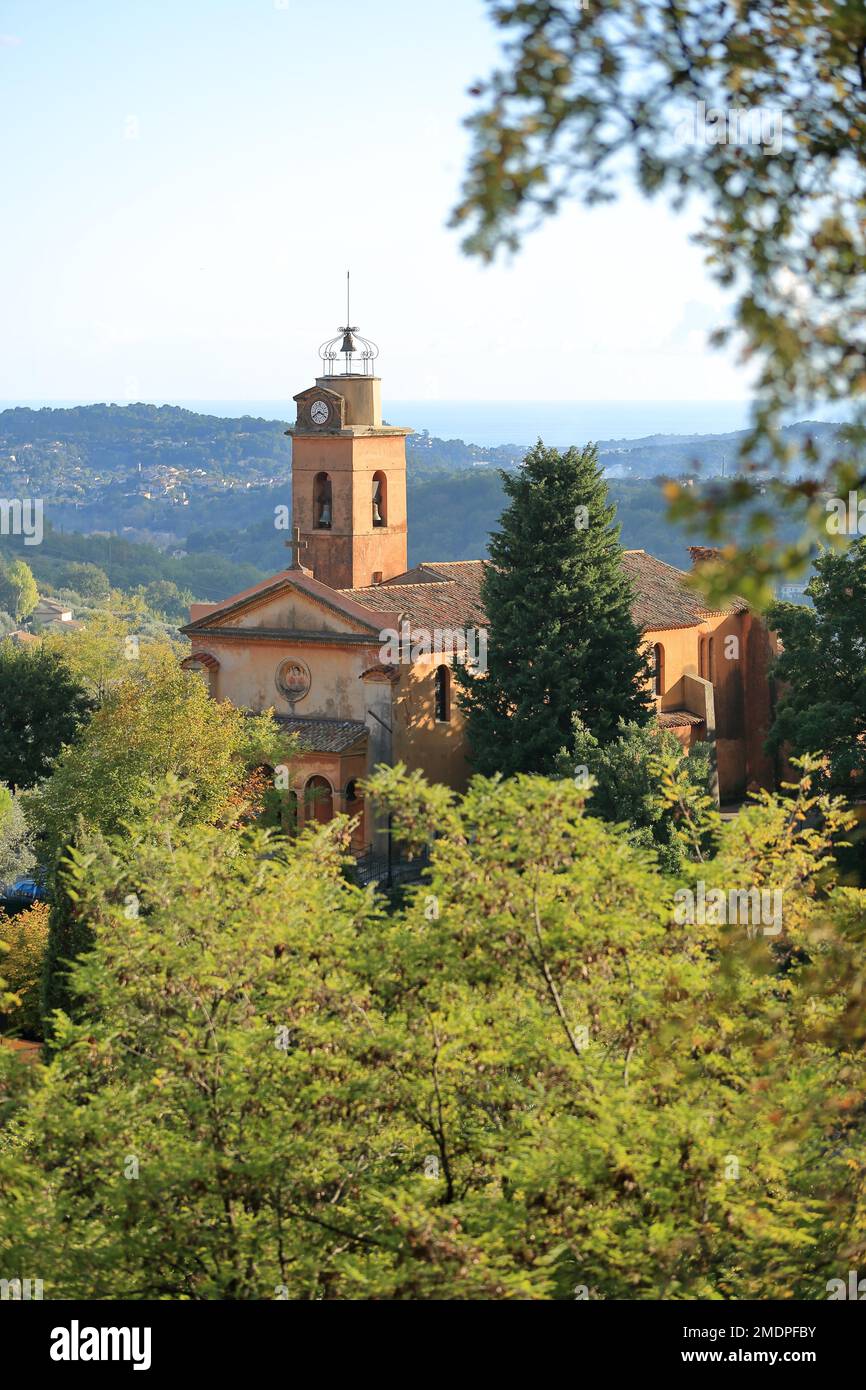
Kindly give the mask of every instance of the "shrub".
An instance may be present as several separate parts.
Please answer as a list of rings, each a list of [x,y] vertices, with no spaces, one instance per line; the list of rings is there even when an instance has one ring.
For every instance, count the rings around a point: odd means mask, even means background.
[[[0,940],[7,949],[2,953],[2,969],[5,986],[17,997],[17,1003],[7,1009],[5,1022],[8,1029],[31,1038],[41,1038],[40,1003],[40,989],[44,958],[47,946],[49,910],[48,904],[39,902],[11,917],[0,909]]]

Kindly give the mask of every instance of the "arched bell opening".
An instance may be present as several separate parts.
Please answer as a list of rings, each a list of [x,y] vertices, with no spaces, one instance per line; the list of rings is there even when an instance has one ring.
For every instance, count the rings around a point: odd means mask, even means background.
[[[387,480],[384,472],[378,471],[373,474],[372,485],[372,523],[374,528],[387,526]]]
[[[331,529],[332,523],[332,486],[329,474],[321,472],[315,476],[313,493],[314,513],[314,529]]]

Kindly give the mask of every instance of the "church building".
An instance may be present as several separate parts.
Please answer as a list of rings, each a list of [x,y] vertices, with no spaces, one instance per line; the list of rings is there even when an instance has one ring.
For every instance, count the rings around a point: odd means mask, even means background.
[[[206,673],[212,697],[258,713],[272,707],[285,730],[297,735],[299,754],[290,767],[299,824],[345,811],[358,819],[356,850],[380,843],[382,833],[365,813],[360,784],[375,765],[402,762],[433,780],[462,790],[470,773],[469,752],[451,677],[454,656],[486,651],[485,619],[480,594],[485,561],[424,562],[407,569],[406,438],[410,430],[383,424],[380,379],[373,371],[378,349],[350,326],[319,349],[323,367],[314,384],[296,394],[297,418],[292,429],[292,552],[287,569],[220,603],[194,603],[184,632],[192,646],[183,666]],[[711,612],[683,585],[684,573],[640,550],[625,552],[624,562],[635,592],[634,614],[653,656],[654,681],[646,697],[655,704],[661,725],[674,731],[685,747],[707,738],[715,742],[721,800],[742,796],[748,786],[772,786],[774,770],[762,747],[770,719],[769,633],[740,601],[723,612]]]

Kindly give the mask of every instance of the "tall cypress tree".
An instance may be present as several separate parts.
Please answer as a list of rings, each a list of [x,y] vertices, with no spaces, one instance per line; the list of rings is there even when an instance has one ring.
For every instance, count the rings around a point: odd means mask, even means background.
[[[602,744],[615,737],[620,719],[645,723],[648,665],[640,647],[640,632],[631,615],[632,591],[621,561],[619,535],[594,446],[561,452],[538,441],[517,473],[501,475],[510,501],[490,542],[490,558],[482,589],[490,634],[486,674],[461,670],[461,704],[466,714],[474,769],[482,773],[553,772],[559,751],[572,748],[574,714]]]

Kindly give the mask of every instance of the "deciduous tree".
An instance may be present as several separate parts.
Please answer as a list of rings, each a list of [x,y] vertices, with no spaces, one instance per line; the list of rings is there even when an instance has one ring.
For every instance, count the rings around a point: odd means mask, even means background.
[[[35,607],[39,598],[37,585],[30,567],[21,559],[0,562],[0,608],[7,609],[18,622],[27,617]]]
[[[392,916],[343,874],[344,821],[281,843],[259,833],[190,825],[173,804],[180,789],[162,788],[153,821],[111,841],[91,834],[71,854],[70,879],[94,943],[73,970],[84,1019],[59,1023],[53,1056],[0,1152],[0,1244],[16,1267],[46,1269],[46,1297],[151,1298],[814,1299],[863,1252],[863,956],[864,893],[836,885],[830,843],[851,818],[813,790],[808,766],[793,802],[767,796],[722,830],[718,855],[687,870],[719,890],[761,888],[783,894],[782,930],[770,936],[736,921],[681,920],[653,858],[584,810],[585,796],[569,781],[475,779],[464,799],[398,768],[380,772],[367,788],[407,842],[434,841],[430,876]]]
[[[250,767],[285,760],[291,748],[269,715],[252,717],[226,702],[212,701],[200,675],[182,670],[170,649],[142,648],[139,660],[127,663],[127,677],[110,690],[77,741],[65,749],[48,780],[31,796],[27,812],[39,838],[40,851],[51,876],[53,903],[43,1005],[46,1016],[61,1003],[68,1004],[65,964],[89,941],[89,931],[75,903],[67,895],[61,862],[68,846],[90,830],[109,834],[147,820],[158,803],[158,787],[167,775],[183,780],[187,789],[181,805],[184,823],[231,823],[248,810],[238,793]]]
[[[827,772],[835,786],[856,791],[866,775],[866,540],[859,538],[845,552],[825,550],[817,559],[806,593],[812,604],[775,603],[768,612],[768,622],[779,634],[783,648],[775,664],[775,675],[783,690],[768,741],[774,752],[788,746],[796,756],[811,750],[827,754]]]
[[[666,194],[677,209],[694,193],[705,211],[700,236],[710,273],[737,292],[733,325],[714,334],[716,344],[735,335],[745,360],[758,367],[754,427],[743,436],[738,478],[704,493],[671,485],[675,515],[698,520],[713,538],[729,541],[732,517],[748,500],[754,503],[754,529],[741,546],[726,545],[724,563],[706,565],[704,577],[717,601],[736,592],[762,604],[772,597],[775,579],[802,571],[814,535],[826,535],[817,481],[797,477],[817,459],[809,450],[797,469],[778,429],[786,411],[841,401],[849,419],[825,468],[832,493],[841,498],[866,477],[866,304],[862,293],[866,172],[866,14],[862,6],[807,0],[629,0],[568,6],[543,0],[491,0],[492,17],[507,37],[503,61],[474,91],[479,103],[468,123],[475,139],[455,222],[467,229],[466,248],[484,258],[517,246],[523,235],[574,195],[590,206],[616,197],[630,168],[644,195]],[[779,509],[762,504],[766,467],[779,476],[774,498],[805,529],[802,542],[781,546],[773,533]]]
[[[20,796],[0,784],[0,885],[7,883],[16,875],[26,874],[35,864],[31,837],[25,818]]]
[[[63,746],[74,738],[91,707],[87,694],[60,656],[39,644],[17,647],[10,640],[0,641],[0,780],[15,788],[28,788],[46,776]]]

